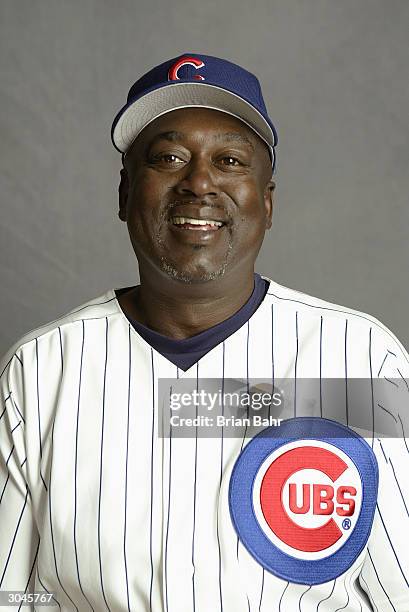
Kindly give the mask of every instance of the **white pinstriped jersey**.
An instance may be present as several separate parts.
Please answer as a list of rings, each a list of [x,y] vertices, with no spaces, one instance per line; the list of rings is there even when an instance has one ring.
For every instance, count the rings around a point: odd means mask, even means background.
[[[408,611],[409,607],[409,453],[407,440],[408,414],[396,414],[396,393],[408,393],[409,357],[395,336],[375,318],[295,291],[270,281],[268,293],[249,321],[185,372],[150,347],[130,325],[112,290],[20,339],[3,359],[0,370],[0,590],[52,591],[59,610],[68,611],[243,612]],[[188,439],[158,437],[158,378],[207,378],[238,377],[265,378],[274,377],[386,378],[391,380],[387,409],[397,425],[398,439],[370,440],[378,462],[380,475],[378,500],[373,526],[367,545],[346,573],[328,583],[312,586],[288,583],[263,569],[239,542],[230,517],[228,503],[229,476],[244,440],[236,438]]]

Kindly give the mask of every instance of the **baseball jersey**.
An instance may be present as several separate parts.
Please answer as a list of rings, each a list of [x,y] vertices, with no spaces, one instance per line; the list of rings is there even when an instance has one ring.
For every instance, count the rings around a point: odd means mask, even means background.
[[[132,327],[111,290],[21,338],[2,359],[0,373],[0,590],[42,591],[52,593],[55,609],[84,611],[205,612],[218,610],[227,612],[396,611],[409,611],[409,512],[408,384],[409,356],[395,336],[374,317],[300,293],[264,277],[270,284],[264,299],[246,323],[184,371],[154,349]],[[370,381],[373,420],[389,414],[397,436],[366,438],[376,460],[379,477],[378,497],[369,536],[344,570],[323,582],[291,580],[269,571],[244,544],[232,521],[229,488],[237,460],[253,442],[244,428],[243,436],[186,437],[159,436],[161,416],[158,393],[160,380],[241,379],[254,379],[336,379],[347,382],[360,378]],[[355,408],[345,394],[345,424],[352,420]],[[379,399],[373,381],[384,379],[388,393]],[[332,414],[324,396],[319,413],[323,420]],[[308,415],[309,406],[296,405],[292,417]],[[41,609],[30,603],[20,609]]]

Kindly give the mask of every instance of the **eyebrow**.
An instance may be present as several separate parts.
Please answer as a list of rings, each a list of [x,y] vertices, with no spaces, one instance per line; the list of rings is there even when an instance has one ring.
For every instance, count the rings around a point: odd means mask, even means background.
[[[220,140],[225,140],[229,142],[237,142],[240,144],[244,144],[251,147],[254,151],[254,146],[250,139],[248,138],[243,134],[241,134],[237,132],[225,132],[227,133],[218,134],[215,138],[215,139]]]
[[[250,140],[244,135],[237,132],[227,132],[225,133],[221,133],[214,136],[214,140],[224,140],[230,142],[235,142],[249,146],[254,150],[254,146]],[[157,142],[162,140],[166,140],[170,142],[177,142],[186,140],[186,136],[184,133],[176,131],[168,131],[157,134],[150,143],[150,146]]]

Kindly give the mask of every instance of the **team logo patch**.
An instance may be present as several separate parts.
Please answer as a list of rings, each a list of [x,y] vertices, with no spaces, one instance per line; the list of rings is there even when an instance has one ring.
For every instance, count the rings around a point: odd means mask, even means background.
[[[254,558],[266,569],[282,579],[301,584],[320,584],[338,577],[350,567],[359,555],[368,540],[375,510],[378,486],[378,469],[375,455],[367,442],[352,430],[331,420],[312,417],[301,417],[285,421],[279,428],[273,427],[264,430],[245,447],[234,466],[230,482],[229,494],[230,514],[240,540]]]
[[[181,77],[179,73],[183,67],[189,66],[196,70],[197,70],[205,66],[204,62],[197,58],[188,56],[184,56],[172,65],[168,72],[168,80],[172,81],[179,80],[182,78],[192,78],[196,80],[205,80],[205,77],[199,73],[196,73],[192,76],[190,76],[190,70],[185,77]]]

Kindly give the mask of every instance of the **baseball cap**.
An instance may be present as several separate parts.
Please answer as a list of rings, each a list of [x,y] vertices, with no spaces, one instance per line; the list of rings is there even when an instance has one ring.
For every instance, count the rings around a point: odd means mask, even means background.
[[[268,114],[259,82],[256,76],[245,69],[227,60],[211,56],[192,53],[184,53],[153,68],[135,82],[129,90],[126,103],[117,114],[113,122],[111,132],[112,142],[118,151],[125,154],[139,134],[147,125],[157,118],[173,110],[190,107],[202,107],[221,111],[234,116],[249,126],[268,146],[272,160],[273,172],[275,167],[275,148],[278,142],[277,132]]]

